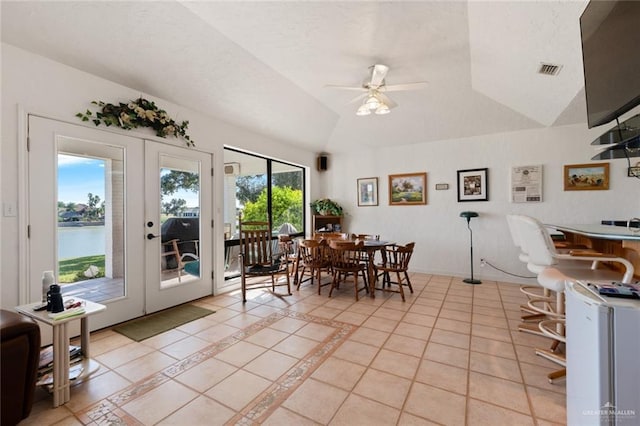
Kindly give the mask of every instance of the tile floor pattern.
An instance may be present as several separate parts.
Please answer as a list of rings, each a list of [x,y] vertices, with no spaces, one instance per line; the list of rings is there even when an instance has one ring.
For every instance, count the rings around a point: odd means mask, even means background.
[[[218,312],[138,343],[108,329],[92,333],[92,354],[102,367],[96,374],[71,388],[71,402],[52,410],[50,397],[40,389],[31,416],[20,425],[78,425],[82,424],[179,425],[256,424],[275,425],[548,425],[565,423],[565,383],[549,384],[545,376],[558,366],[534,354],[534,346],[548,347],[549,340],[517,331],[523,297],[515,284],[485,281],[479,286],[464,285],[459,278],[412,273],[414,293],[403,303],[397,294],[377,292],[375,299],[366,297],[355,303],[351,286],[344,286],[329,299],[327,287],[319,297],[316,286],[305,284],[293,296],[278,298],[263,290],[249,291],[250,301],[243,306],[238,293],[205,298],[194,303]]]

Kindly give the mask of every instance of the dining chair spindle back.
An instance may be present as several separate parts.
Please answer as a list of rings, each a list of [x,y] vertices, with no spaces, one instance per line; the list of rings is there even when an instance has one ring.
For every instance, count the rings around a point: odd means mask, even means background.
[[[287,260],[283,258],[281,253],[273,253],[272,234],[269,222],[240,222],[239,228],[240,240],[240,248],[239,261],[241,268],[241,282],[243,303],[246,302],[246,291],[255,288],[265,288],[269,283],[258,278],[270,277],[271,291],[275,293],[275,286],[287,286],[287,295],[291,295],[289,272]],[[280,276],[285,276],[284,282],[275,278]],[[249,280],[249,278],[256,278],[255,280]]]
[[[326,285],[330,285],[330,282],[323,284],[321,275],[322,271],[330,272],[331,266],[331,260],[329,256],[329,247],[326,240],[316,240],[309,239],[305,240],[301,240],[299,244],[299,275],[297,279],[297,290],[299,290],[302,282],[302,278],[307,270],[310,274],[311,286],[316,278],[318,286],[318,294],[321,295],[321,288]]]
[[[346,282],[348,277],[352,276],[354,285],[356,302],[359,298],[359,292],[363,290],[368,293],[367,276],[367,265],[361,261],[361,254],[364,249],[364,241],[355,242],[351,241],[329,240],[331,262],[331,266],[333,275],[329,296],[330,298],[335,288],[338,288],[341,282]],[[358,275],[362,276],[364,287],[358,288]]]
[[[404,245],[388,245],[382,248],[381,253],[382,261],[375,265],[375,277],[382,276],[382,290],[400,293],[403,302],[405,301],[404,286],[408,287],[412,294],[413,290],[408,273],[408,267],[415,245],[414,241]],[[390,290],[391,284],[399,286],[397,290]],[[396,281],[392,281],[392,274],[396,275]]]

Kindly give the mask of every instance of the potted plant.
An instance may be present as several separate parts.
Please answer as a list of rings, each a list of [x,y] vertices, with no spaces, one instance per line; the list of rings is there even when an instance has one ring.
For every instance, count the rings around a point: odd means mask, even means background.
[[[319,199],[310,203],[310,207],[311,207],[315,214],[326,216],[343,216],[343,209],[338,203],[327,198],[323,199]]]

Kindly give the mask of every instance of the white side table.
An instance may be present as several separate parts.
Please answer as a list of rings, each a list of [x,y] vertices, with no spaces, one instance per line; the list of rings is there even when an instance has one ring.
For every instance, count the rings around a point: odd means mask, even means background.
[[[53,406],[56,407],[70,401],[70,388],[69,369],[70,365],[69,352],[69,346],[70,340],[68,330],[69,322],[80,319],[81,323],[81,350],[83,358],[83,371],[80,377],[89,375],[98,369],[100,365],[90,359],[90,339],[88,321],[88,316],[105,310],[107,306],[74,297],[75,301],[83,302],[85,313],[60,320],[54,320],[47,315],[51,312],[43,311],[34,311],[33,309],[39,302],[15,307],[16,311],[45,324],[52,326],[53,330]]]

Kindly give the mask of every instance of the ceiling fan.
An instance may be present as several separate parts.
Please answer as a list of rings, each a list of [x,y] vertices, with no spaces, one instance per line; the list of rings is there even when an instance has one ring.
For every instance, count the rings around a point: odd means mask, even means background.
[[[363,91],[366,92],[349,101],[351,103],[363,100],[362,104],[357,110],[356,115],[361,116],[369,115],[373,112],[379,115],[388,114],[392,108],[396,108],[397,104],[382,92],[417,90],[426,88],[427,82],[416,82],[393,85],[386,85],[385,79],[389,70],[388,66],[381,64],[376,64],[370,67],[371,71],[370,76],[360,87],[332,85],[324,86],[328,88]]]

